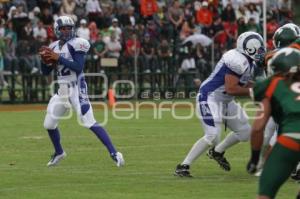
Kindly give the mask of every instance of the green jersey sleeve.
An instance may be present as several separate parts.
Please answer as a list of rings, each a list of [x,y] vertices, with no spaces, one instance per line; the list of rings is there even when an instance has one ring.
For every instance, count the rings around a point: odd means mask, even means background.
[[[296,39],[293,43],[288,46],[289,47],[294,48],[300,50],[300,38]]]
[[[300,44],[300,38],[296,39],[293,43],[295,43]]]
[[[253,88],[253,91],[254,101],[262,101],[264,99],[267,88],[268,88],[271,81],[271,78],[268,78],[262,81],[260,81],[256,83],[255,84]]]

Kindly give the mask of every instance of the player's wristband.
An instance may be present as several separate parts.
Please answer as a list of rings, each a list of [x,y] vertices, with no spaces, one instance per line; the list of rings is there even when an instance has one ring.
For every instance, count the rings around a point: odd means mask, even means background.
[[[251,153],[251,160],[250,158],[251,163],[255,164],[256,165],[258,163],[260,154],[260,150],[252,150]]]

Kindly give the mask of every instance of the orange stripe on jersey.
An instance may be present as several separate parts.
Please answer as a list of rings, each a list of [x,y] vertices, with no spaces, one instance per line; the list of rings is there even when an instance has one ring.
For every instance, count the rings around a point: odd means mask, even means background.
[[[289,47],[294,48],[300,50],[300,44],[296,43],[294,43],[288,46]]]
[[[271,82],[267,89],[265,93],[265,97],[266,97],[270,100],[276,88],[279,81],[283,79],[282,77],[274,77],[271,81]]]
[[[267,65],[269,60],[271,59],[276,52],[277,51],[272,51],[268,52],[265,56],[265,64]]]
[[[277,138],[277,142],[283,146],[291,150],[296,151],[300,151],[300,144],[291,138],[288,137],[283,135],[281,135]]]

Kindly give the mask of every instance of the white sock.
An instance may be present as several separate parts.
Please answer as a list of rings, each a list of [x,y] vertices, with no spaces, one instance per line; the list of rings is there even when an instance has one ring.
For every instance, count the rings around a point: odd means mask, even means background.
[[[238,138],[235,133],[231,132],[231,133],[227,135],[223,141],[215,147],[215,151],[221,153],[223,152],[228,148],[239,142],[240,142]]]
[[[264,143],[263,146],[262,145],[260,154],[259,158],[259,161],[257,165],[257,168],[262,168],[265,162],[265,161],[264,157],[266,152],[268,151],[269,145],[267,144],[265,145]]]
[[[299,170],[300,168],[300,162],[298,162],[298,164],[296,168],[296,170]]]
[[[199,139],[193,146],[182,163],[183,164],[191,165],[200,155],[208,149],[210,145],[205,141],[204,137],[203,137]]]

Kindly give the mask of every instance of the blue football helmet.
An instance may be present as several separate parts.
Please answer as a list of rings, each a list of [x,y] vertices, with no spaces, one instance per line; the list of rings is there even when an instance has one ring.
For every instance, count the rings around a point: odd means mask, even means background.
[[[58,39],[65,41],[67,41],[75,37],[76,33],[75,32],[75,24],[71,17],[65,16],[61,16],[59,17],[58,17],[54,24],[54,30],[56,35]],[[70,29],[70,31],[63,33],[61,30],[62,27],[69,27]]]

